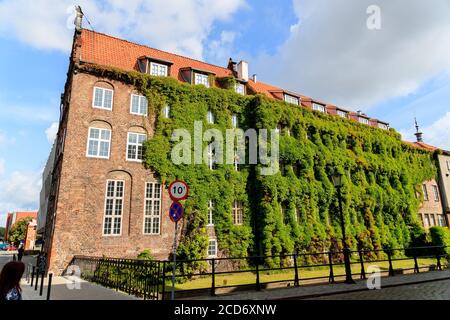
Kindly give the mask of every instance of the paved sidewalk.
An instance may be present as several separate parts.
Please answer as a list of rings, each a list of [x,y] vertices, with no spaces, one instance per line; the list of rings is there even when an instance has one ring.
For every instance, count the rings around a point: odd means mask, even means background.
[[[196,297],[186,299],[193,300],[260,300],[305,299],[311,299],[335,294],[368,291],[366,280],[357,280],[356,283],[351,285],[343,283],[305,286],[294,287],[256,291],[248,291],[222,295],[214,297],[210,296]],[[384,277],[380,278],[381,288],[379,292],[383,293],[383,288],[390,288],[404,285],[438,281],[450,279],[450,270],[432,271],[416,274],[398,275],[391,277]]]

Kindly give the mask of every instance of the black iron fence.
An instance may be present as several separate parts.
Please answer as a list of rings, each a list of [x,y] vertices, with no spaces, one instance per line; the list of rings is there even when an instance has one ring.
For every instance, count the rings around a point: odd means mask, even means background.
[[[201,259],[176,261],[175,288],[177,296],[209,294],[214,295],[233,290],[258,290],[279,286],[297,286],[311,284],[340,282],[345,279],[343,251],[312,253],[296,253],[284,255]],[[74,256],[69,270],[87,280],[146,299],[167,299],[171,288],[173,262],[169,261],[155,261],[78,256]],[[350,251],[352,276],[356,279],[366,279],[372,272],[379,272],[381,276],[394,276],[398,274],[415,273],[450,268],[450,248],[442,247],[418,247],[403,249],[366,250]]]

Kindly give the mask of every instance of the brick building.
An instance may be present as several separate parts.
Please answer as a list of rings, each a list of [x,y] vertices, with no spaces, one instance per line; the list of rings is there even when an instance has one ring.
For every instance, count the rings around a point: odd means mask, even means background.
[[[19,221],[27,218],[36,219],[37,217],[37,212],[35,211],[17,211],[19,212],[14,212],[8,213],[7,218],[5,229],[5,233],[4,237],[5,241],[9,241],[8,240],[9,233],[13,225]]]
[[[230,59],[227,67],[221,67],[133,43],[89,30],[77,28],[74,37],[67,80],[61,102],[60,124],[54,149],[54,159],[51,180],[45,211],[44,250],[47,254],[49,269],[60,274],[76,254],[119,257],[134,257],[145,249],[150,249],[155,258],[167,258],[173,239],[173,225],[166,213],[171,202],[168,195],[165,182],[160,180],[157,173],[145,169],[142,164],[142,141],[152,138],[155,119],[147,116],[147,99],[131,85],[84,71],[83,66],[95,65],[170,77],[182,82],[220,87],[220,82],[210,80],[210,74],[219,77],[233,77],[236,81],[235,92],[246,95],[258,93],[320,112],[331,114],[383,129],[390,128],[387,123],[369,117],[361,112],[353,112],[263,83],[248,75],[248,63],[244,61],[236,63]],[[217,250],[217,243],[211,241],[207,253],[213,255]]]
[[[27,226],[26,233],[24,241],[24,249],[27,250],[34,250],[35,248],[36,235],[37,227],[37,223],[36,219],[34,219],[30,221]]]

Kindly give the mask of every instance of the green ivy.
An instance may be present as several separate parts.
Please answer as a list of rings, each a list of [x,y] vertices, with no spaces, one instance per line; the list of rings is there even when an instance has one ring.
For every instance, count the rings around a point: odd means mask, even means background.
[[[344,174],[343,205],[348,242],[353,249],[380,249],[407,246],[410,242],[410,232],[419,226],[417,214],[422,198],[420,188],[422,182],[436,176],[436,170],[431,153],[411,147],[401,141],[400,135],[393,129],[387,131],[264,97],[260,95],[243,96],[228,90],[183,84],[173,79],[154,77],[136,72],[128,72],[85,65],[84,70],[130,83],[148,97],[150,117],[154,117],[156,126],[154,135],[145,145],[145,165],[159,174],[166,187],[171,180],[182,179],[190,185],[190,196],[185,202],[182,239],[178,249],[179,259],[205,258],[208,240],[206,227],[208,200],[215,200],[214,222],[219,247],[226,255],[234,257],[261,254],[268,256],[291,253],[295,250],[313,252],[342,249],[342,236],[339,224],[336,191],[329,176],[336,170]],[[280,141],[281,171],[273,176],[263,176],[259,174],[260,165],[244,165],[238,173],[231,165],[219,164],[217,170],[211,170],[205,165],[174,165],[170,159],[172,147],[171,135],[174,129],[185,128],[192,133],[194,120],[203,121],[203,129],[216,128],[223,132],[231,126],[231,116],[238,113],[240,128],[272,129],[280,125],[290,130],[290,136],[284,128]],[[244,224],[238,227],[232,223],[231,209],[234,199],[244,203]],[[211,125],[205,121],[208,109],[215,113],[216,123]],[[171,118],[164,118],[161,111],[165,103],[171,106]],[[267,258],[266,263],[271,266],[283,263],[276,258]],[[281,210],[282,205],[285,209],[283,217]],[[228,83],[228,79],[216,79]]]

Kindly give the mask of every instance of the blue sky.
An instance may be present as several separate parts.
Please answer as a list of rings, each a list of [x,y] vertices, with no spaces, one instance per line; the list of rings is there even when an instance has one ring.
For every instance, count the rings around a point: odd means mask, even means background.
[[[428,10],[420,0],[390,2],[386,0],[375,1],[355,0],[293,0],[279,1],[233,0],[217,3],[205,1],[164,1],[160,0],[92,1],[78,0],[96,31],[108,33],[162,49],[176,52],[225,66],[229,57],[248,60],[251,73],[257,73],[260,80],[354,110],[363,110],[368,114],[388,122],[408,139],[412,139],[414,117],[417,117],[425,133],[425,141],[450,150],[450,37],[450,7],[445,0],[434,0],[434,10]],[[6,210],[38,209],[41,173],[48,156],[59,117],[59,101],[65,82],[73,30],[70,29],[72,1],[37,0],[32,3],[24,0],[0,0],[0,225],[4,225]],[[381,9],[381,30],[369,31],[365,23],[368,16],[366,7],[376,1]]]

